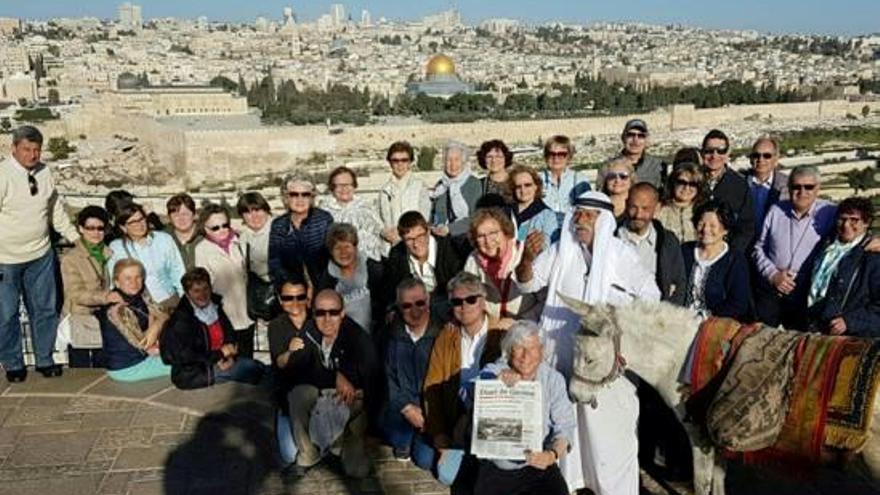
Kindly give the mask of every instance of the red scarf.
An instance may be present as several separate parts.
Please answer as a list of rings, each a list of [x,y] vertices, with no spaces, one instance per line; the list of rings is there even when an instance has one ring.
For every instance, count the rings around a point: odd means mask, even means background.
[[[480,267],[488,276],[494,285],[501,291],[503,287],[507,274],[508,268],[513,257],[514,248],[516,241],[512,239],[508,239],[502,247],[497,257],[490,258],[477,251],[477,260]]]

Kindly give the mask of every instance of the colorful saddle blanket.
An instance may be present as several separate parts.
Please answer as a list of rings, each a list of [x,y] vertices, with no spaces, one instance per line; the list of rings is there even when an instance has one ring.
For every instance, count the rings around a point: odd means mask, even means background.
[[[829,336],[766,328],[755,325],[742,325],[730,319],[712,318],[703,323],[694,343],[690,378],[693,390],[710,389],[712,398],[704,419],[709,433],[719,446],[742,453],[745,461],[762,462],[769,459],[799,459],[816,463],[829,460],[841,451],[858,451],[866,444],[880,372],[880,340]]]

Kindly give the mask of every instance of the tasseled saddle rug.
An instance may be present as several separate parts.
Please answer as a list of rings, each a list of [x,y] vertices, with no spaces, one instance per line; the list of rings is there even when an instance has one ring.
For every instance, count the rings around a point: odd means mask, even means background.
[[[808,461],[812,463],[829,462],[861,449],[866,444],[880,372],[880,340],[829,336],[781,330],[757,325],[743,325],[731,319],[713,318],[703,323],[693,344],[690,377],[693,393],[686,406],[693,422],[705,426],[706,432],[716,445],[747,462],[759,463],[780,460]]]

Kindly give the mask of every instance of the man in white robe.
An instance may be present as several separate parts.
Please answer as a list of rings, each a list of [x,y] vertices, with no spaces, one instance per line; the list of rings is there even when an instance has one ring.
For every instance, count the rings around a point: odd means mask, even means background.
[[[605,194],[590,191],[580,195],[564,220],[560,240],[536,257],[527,255],[517,270],[518,282],[522,290],[533,292],[548,287],[547,301],[541,318],[541,326],[545,334],[545,358],[563,374],[568,382],[571,378],[573,366],[574,335],[580,331],[580,317],[561,301],[559,293],[589,303],[627,304],[636,299],[659,300],[660,294],[652,275],[644,269],[635,250],[613,235],[616,225],[610,200]],[[561,468],[571,491],[587,486],[598,495],[638,495],[639,489],[638,446],[636,431],[638,416],[638,403],[635,387],[622,376],[598,392],[596,409],[588,404],[577,404],[578,432],[570,454],[561,463]],[[534,249],[528,249],[530,254],[538,251],[537,241],[533,241]]]

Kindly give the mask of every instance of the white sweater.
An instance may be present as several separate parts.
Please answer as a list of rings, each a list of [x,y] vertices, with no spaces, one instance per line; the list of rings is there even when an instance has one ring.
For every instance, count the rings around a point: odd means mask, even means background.
[[[27,262],[40,258],[50,249],[50,225],[71,242],[76,241],[79,236],[65,210],[63,200],[56,190],[50,169],[44,164],[40,163],[33,169],[38,191],[36,195],[31,196],[28,178],[29,172],[11,156],[0,162],[0,231],[2,238],[0,245],[0,264],[14,264]]]
[[[235,330],[246,330],[253,322],[247,315],[247,275],[245,263],[244,248],[238,239],[230,245],[230,252],[226,253],[216,244],[204,238],[196,247],[195,252],[195,265],[206,269],[211,277],[213,291],[223,297],[223,308],[230,320]]]

